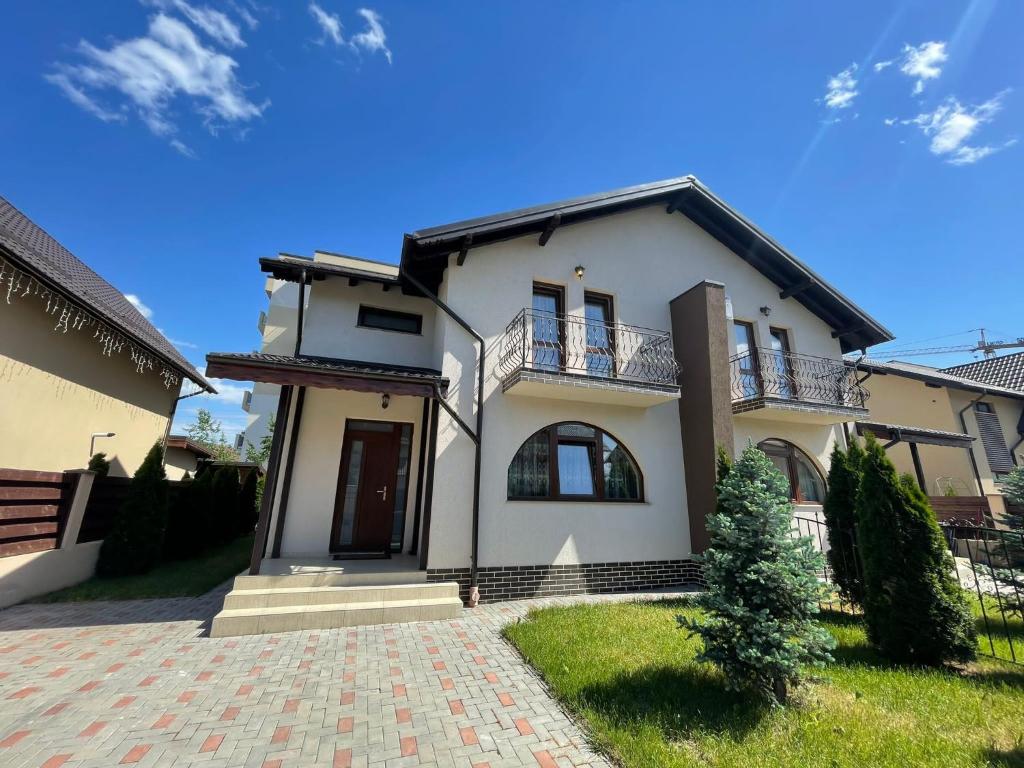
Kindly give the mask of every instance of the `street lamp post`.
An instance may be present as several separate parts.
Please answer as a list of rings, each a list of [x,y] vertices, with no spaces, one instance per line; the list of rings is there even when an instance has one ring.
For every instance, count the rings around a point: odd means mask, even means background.
[[[96,432],[91,435],[90,444],[90,450],[89,457],[90,461],[95,452],[95,440],[98,438],[110,438],[116,436],[116,433],[112,432]]]

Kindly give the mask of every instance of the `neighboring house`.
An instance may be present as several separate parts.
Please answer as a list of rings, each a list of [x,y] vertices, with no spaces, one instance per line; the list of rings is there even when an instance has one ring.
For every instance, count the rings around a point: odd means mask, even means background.
[[[59,471],[86,466],[93,435],[115,434],[95,439],[95,450],[107,453],[112,475],[132,475],[154,443],[165,437],[184,378],[190,379],[204,389],[214,390],[159,331],[115,288],[4,199],[0,198],[0,423],[4,439],[0,440],[0,468]]]
[[[1024,461],[1024,390],[968,378],[964,375],[913,363],[862,359],[854,363],[871,394],[869,423],[858,424],[858,431],[872,431],[885,441],[899,440],[887,450],[898,470],[914,475],[929,496],[988,497],[990,511],[998,515],[1004,511],[1001,483],[1003,477]],[[956,371],[972,366],[959,366]]]
[[[986,384],[1024,391],[1024,351],[1002,356],[994,356],[970,363],[941,369],[946,373]]]
[[[86,466],[93,450],[107,453],[112,477],[132,475],[154,444],[166,437],[185,378],[212,393],[212,387],[118,290],[97,274],[7,201],[0,197],[0,568],[0,607],[82,581],[93,574],[101,541],[91,534],[85,512],[93,483],[92,474],[75,471]]]
[[[294,351],[296,328],[295,323],[299,294],[298,287],[295,283],[268,277],[265,284],[265,292],[268,299],[268,309],[260,312],[257,326],[261,336],[260,352],[268,354],[289,354]],[[242,458],[246,457],[247,447],[251,446],[258,451],[262,440],[268,433],[277,408],[280,389],[279,384],[255,382],[252,390],[248,391],[243,398],[242,408],[249,414],[242,444],[235,446]]]
[[[193,479],[201,462],[212,459],[214,454],[204,446],[186,436],[178,435],[170,435],[167,440],[165,454],[165,469],[168,480],[174,481],[183,479],[186,473]]]
[[[386,620],[450,614],[452,581],[469,603],[543,594],[615,591],[684,584],[700,578],[694,557],[707,546],[706,517],[714,508],[716,446],[736,454],[749,443],[762,445],[789,479],[798,511],[814,516],[820,510],[829,453],[844,437],[843,423],[867,417],[864,394],[841,354],[892,339],[888,331],[691,176],[428,229],[405,236],[399,267],[325,253],[260,260],[263,270],[309,294],[307,310],[293,312],[294,347],[271,354],[210,353],[208,375],[281,385],[282,392],[251,574],[239,581],[214,624],[214,635],[381,620],[380,610],[357,619],[343,594],[309,596],[318,609],[276,608],[248,589],[355,583],[330,579],[332,556],[355,559],[390,554],[393,559],[336,564],[336,569],[371,584],[374,568],[392,583],[437,582],[431,604],[402,612],[384,599]]]

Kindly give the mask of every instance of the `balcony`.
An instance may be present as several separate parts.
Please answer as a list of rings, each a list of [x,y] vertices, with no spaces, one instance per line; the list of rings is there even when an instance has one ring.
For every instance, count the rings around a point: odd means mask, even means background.
[[[524,308],[508,325],[502,340],[499,361],[503,391],[510,394],[645,408],[679,398],[677,379],[679,368],[674,356],[670,332]]]
[[[855,371],[847,367],[842,360],[825,358],[767,349],[757,349],[730,358],[732,410],[734,414],[750,417],[821,424],[832,424],[861,419],[869,415],[865,404],[870,393],[858,383]]]

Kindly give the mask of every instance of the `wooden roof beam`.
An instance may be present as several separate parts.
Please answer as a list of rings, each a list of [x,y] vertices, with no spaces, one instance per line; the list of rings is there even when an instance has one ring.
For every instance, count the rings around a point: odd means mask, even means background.
[[[673,198],[666,206],[666,213],[669,214],[681,209],[683,203],[685,199],[685,190]]]
[[[813,277],[809,277],[782,290],[779,294],[780,299],[786,299],[797,295],[816,285],[816,281]]]
[[[849,326],[832,331],[831,336],[833,338],[838,338],[856,333],[862,330],[866,327],[866,323],[860,322]]]
[[[473,241],[473,234],[466,234],[462,241],[457,261],[457,266],[463,266],[468,256],[468,253]]]
[[[560,224],[561,220],[561,214],[556,212],[548,221],[538,241],[538,246],[544,247]]]

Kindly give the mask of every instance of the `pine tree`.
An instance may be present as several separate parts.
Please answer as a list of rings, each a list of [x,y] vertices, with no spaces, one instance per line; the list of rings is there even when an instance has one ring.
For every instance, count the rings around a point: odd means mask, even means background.
[[[976,630],[961,588],[953,575],[954,564],[927,498],[911,478],[901,479],[879,443],[869,436],[863,463],[863,473],[856,505],[857,533],[864,569],[864,607],[869,639],[882,654],[896,662],[935,665],[953,660],[966,661],[976,656]]]
[[[828,480],[828,489],[823,507],[823,511],[829,542],[828,560],[834,582],[841,596],[855,605],[863,605],[863,585],[857,548],[855,508],[861,473],[861,464],[864,453],[857,442],[852,441],[848,452],[843,452],[837,444],[833,449]]]
[[[120,508],[110,531],[102,543],[96,570],[100,576],[117,576],[143,573],[151,569],[160,559],[168,515],[168,485],[163,464],[163,445],[158,442],[150,450],[131,481],[126,498]]]
[[[725,674],[727,686],[735,690],[750,688],[779,705],[786,702],[788,688],[799,683],[803,665],[819,665],[830,659],[828,652],[835,644],[831,637],[815,620],[823,590],[815,573],[824,565],[821,555],[813,549],[810,538],[794,536],[788,483],[764,453],[750,445],[723,475],[716,486],[718,501],[715,513],[707,519],[711,545],[703,555],[704,577],[709,588],[697,600],[708,616],[700,621],[678,617],[681,626],[702,637],[705,648],[698,658],[717,664]]]

